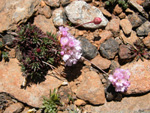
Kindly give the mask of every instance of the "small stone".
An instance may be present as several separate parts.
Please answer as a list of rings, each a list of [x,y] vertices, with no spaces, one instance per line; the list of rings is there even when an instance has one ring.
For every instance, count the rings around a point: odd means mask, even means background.
[[[113,13],[116,15],[118,15],[122,13],[122,8],[117,4],[114,9]]]
[[[112,16],[111,13],[110,13],[105,9],[103,8],[105,7],[100,7],[100,9],[105,16],[107,17],[111,17]]]
[[[113,34],[116,38],[119,34],[120,28],[119,23],[120,25],[120,19],[118,18],[114,18],[110,20],[110,23],[109,21],[105,29],[105,30],[109,30],[112,31]]]
[[[100,77],[96,72],[92,71],[88,71],[90,72],[86,72],[84,76],[84,80],[82,82],[79,86],[77,90],[77,94],[76,92],[77,97],[83,100],[90,102],[90,103],[95,105],[104,104],[105,102],[105,97],[104,88],[100,80]]]
[[[143,39],[143,42],[145,46],[149,49],[150,49],[150,35],[149,35]]]
[[[42,8],[41,8],[39,12],[41,12],[39,13],[43,15],[47,18],[50,18],[52,14],[51,11],[50,7],[46,5]]]
[[[111,64],[111,61],[107,59],[102,57],[99,55],[97,56],[93,59],[90,61],[99,68],[104,70],[109,68]]]
[[[103,43],[104,41],[112,37],[113,36],[112,32],[107,30],[103,30],[103,31],[99,33],[99,35],[101,38],[99,42],[99,44]]]
[[[13,35],[5,34],[7,35],[3,36],[2,40],[4,44],[10,47],[13,46],[14,43],[12,42],[16,39],[15,38]]]
[[[60,0],[60,2],[62,5],[63,6],[64,6],[70,3],[72,1],[70,0]]]
[[[133,14],[128,15],[128,19],[131,23],[133,28],[139,27],[143,22],[142,21],[137,14],[133,13]]]
[[[53,19],[48,19],[44,16],[43,15],[39,15],[34,18],[34,23],[33,24],[40,28],[44,33],[49,32],[53,32],[51,33],[56,34],[56,28],[55,28],[53,23],[52,20]]]
[[[74,1],[72,2],[65,8],[66,14],[69,20],[74,24],[75,24],[79,25],[84,23],[94,21],[92,20],[96,17],[98,17],[102,19],[102,22],[99,24],[90,23],[88,24],[83,25],[83,27],[87,28],[91,28],[94,29],[106,26],[108,22],[109,21],[105,18],[100,10],[94,6],[92,6],[88,4],[84,1]]]
[[[52,7],[59,7],[60,5],[60,0],[44,0],[46,4]]]
[[[86,103],[84,100],[78,99],[73,103],[78,106],[85,105]]]
[[[141,25],[141,26],[136,29],[136,31],[139,36],[143,36],[148,35],[148,34],[150,31],[150,22],[148,21],[146,21],[146,22]]]
[[[140,5],[141,5],[146,1],[144,0],[136,0],[136,2]]]
[[[145,59],[144,61],[139,60],[136,62],[129,63],[121,67],[121,68],[126,69],[128,69],[130,71],[131,75],[129,81],[130,81],[130,85],[125,94],[129,95],[130,94],[138,94],[145,93],[150,91],[150,73],[149,75],[150,71],[150,61]]]
[[[108,59],[113,59],[118,52],[119,48],[119,44],[113,39],[111,38],[105,41],[105,42],[101,44],[100,48],[100,52],[102,55],[104,57]]]
[[[126,16],[126,15],[123,11],[119,16],[120,19],[124,19]]]
[[[3,113],[19,113],[23,111],[24,107],[24,105],[20,103],[16,103],[12,104],[8,107],[7,107]]]
[[[120,26],[121,26],[125,34],[128,35],[130,34],[132,30],[132,26],[129,20],[127,19],[122,19],[120,22]]]
[[[16,56],[16,50],[14,48],[10,50],[9,53],[9,57],[11,58],[15,58]]]
[[[65,12],[63,8],[57,8],[59,9],[55,9],[52,14],[52,19],[55,26],[61,26],[65,24],[66,24],[67,20],[67,18],[65,14]]]
[[[111,61],[110,70],[115,70],[115,69],[120,67],[120,64],[116,61],[113,60]]]
[[[82,56],[88,59],[93,59],[95,56],[96,58],[96,56],[98,53],[98,51],[96,47],[89,42],[86,38],[82,37],[78,37],[77,39],[81,42],[82,54]]]
[[[150,3],[150,1],[148,0],[142,0],[145,1],[142,5],[144,7],[142,8],[149,9]]]
[[[119,46],[119,55],[120,59],[127,60],[134,58],[136,55],[137,54],[131,53],[131,52],[129,48],[130,48],[130,46],[122,44],[122,45]]]
[[[129,8],[128,8],[124,11],[127,13],[131,13],[131,14],[135,12]]]

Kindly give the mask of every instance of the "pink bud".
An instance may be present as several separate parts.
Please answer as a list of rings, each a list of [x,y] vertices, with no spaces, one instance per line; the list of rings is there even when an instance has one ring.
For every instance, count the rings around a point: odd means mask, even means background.
[[[93,21],[94,24],[100,24],[102,21],[103,20],[99,17],[95,17]]]

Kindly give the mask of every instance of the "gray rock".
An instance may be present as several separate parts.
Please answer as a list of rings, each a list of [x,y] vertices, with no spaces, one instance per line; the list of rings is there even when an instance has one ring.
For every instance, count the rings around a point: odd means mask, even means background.
[[[59,7],[60,5],[60,0],[44,0],[46,4],[52,7]]]
[[[52,19],[55,26],[59,26],[63,25],[67,22],[67,18],[65,14],[65,12],[63,8],[58,8],[60,9],[55,9],[52,14]]]
[[[84,1],[74,1],[66,7],[65,10],[69,20],[74,24],[81,24],[92,21],[95,17],[99,17],[103,20],[102,21],[100,24],[96,25],[93,23],[91,23],[83,25],[83,27],[88,28],[93,28],[93,29],[102,27],[107,25],[108,21],[103,15],[101,11],[97,8],[94,6],[92,6],[88,4]]]
[[[107,58],[108,59],[113,59],[118,52],[119,48],[119,44],[115,41],[116,40],[111,38],[109,39],[103,43],[101,44],[100,48],[100,52],[102,55],[102,56]]]
[[[6,34],[8,35],[3,36],[2,40],[4,44],[10,47],[13,45],[13,40],[14,42],[15,38],[13,35]]]
[[[4,0],[1,0],[0,3],[2,7],[0,7],[0,21],[1,19],[0,26],[0,32],[2,32],[8,30],[15,30],[19,24],[20,25],[21,23],[25,23],[28,19],[29,18],[32,16],[37,9],[36,8],[37,5],[39,4],[40,0],[6,0],[8,1]]]
[[[60,0],[61,4],[64,6],[70,3],[72,1],[70,0]]]
[[[150,22],[148,21],[146,21],[146,22],[141,25],[141,26],[136,29],[137,35],[139,36],[143,36],[148,35],[148,34],[150,31]]]
[[[93,59],[95,56],[96,58],[96,56],[98,52],[97,48],[89,42],[86,38],[82,37],[78,37],[78,40],[80,40],[82,49],[82,56],[88,59]]]
[[[128,19],[131,23],[133,28],[139,27],[143,22],[142,21],[137,14],[133,13],[133,14],[128,15]]]

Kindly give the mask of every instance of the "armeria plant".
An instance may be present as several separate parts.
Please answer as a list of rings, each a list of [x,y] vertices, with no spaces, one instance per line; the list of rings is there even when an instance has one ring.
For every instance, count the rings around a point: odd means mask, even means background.
[[[61,39],[60,38],[61,50],[61,54],[63,57],[63,59],[67,66],[72,66],[72,65],[77,63],[78,60],[82,58],[83,59],[89,61],[80,55],[82,55],[81,50],[81,46],[79,41],[73,36],[68,32],[70,30],[66,27],[61,27],[63,26],[59,27],[59,30],[58,35],[59,35]],[[130,84],[128,80],[129,80],[130,74],[130,72],[129,71],[124,69],[119,69],[119,68],[115,70],[114,74],[109,75],[108,81],[109,79],[110,81],[115,88],[115,91],[118,92],[123,92],[127,91],[127,87],[128,88]],[[102,20],[100,19],[102,18],[96,17],[93,21],[82,24],[81,25],[87,24],[89,23],[100,24]],[[88,61],[91,63],[103,72],[108,75],[105,71],[95,65],[92,62]],[[79,24],[77,27],[80,26]]]
[[[17,32],[18,36],[17,39],[18,49],[21,51],[22,55],[21,63],[21,67],[23,74],[26,77],[33,82],[37,82],[42,79],[43,79],[47,72],[50,67],[45,63],[48,63],[52,65],[60,63],[59,62],[61,57],[60,56],[60,47],[59,43],[57,39],[53,34],[49,33],[46,34],[44,33],[38,28],[36,26],[29,23],[27,25],[21,26],[18,28]]]

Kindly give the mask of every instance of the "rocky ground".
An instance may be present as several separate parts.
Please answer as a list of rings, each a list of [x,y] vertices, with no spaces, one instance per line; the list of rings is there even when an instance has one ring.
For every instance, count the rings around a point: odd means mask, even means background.
[[[128,7],[126,10],[117,4],[110,6],[105,5],[105,0],[20,0],[0,0],[1,7],[0,8],[0,30],[1,36],[0,40],[9,48],[9,62],[6,62],[2,59],[0,63],[0,113],[41,113],[43,112],[41,108],[43,100],[42,96],[49,96],[49,90],[58,89],[58,93],[64,106],[58,107],[59,113],[69,113],[77,111],[79,113],[150,113],[150,93],[149,95],[150,87],[150,60],[149,62],[150,54],[149,50],[150,48],[150,0],[128,0]],[[12,47],[15,35],[13,33],[17,28],[18,25],[25,24],[29,22],[32,23],[41,29],[45,33],[48,31],[56,34],[59,26],[65,26],[71,29],[69,32],[77,38],[81,43],[83,56],[92,62],[96,67],[87,61],[80,61],[75,65],[71,67],[65,67],[63,63],[53,70],[50,70],[47,75],[45,81],[38,84],[32,84],[24,89],[20,86],[23,84],[24,78],[22,74],[18,59],[21,56],[15,51],[15,47]],[[108,76],[101,71],[96,66],[104,70],[108,73],[112,73],[113,70],[117,68],[128,69],[131,73],[130,80],[130,86],[125,93],[116,93],[108,80],[107,81]],[[92,20],[96,17],[100,17],[102,20],[101,24],[96,25],[92,23],[84,25],[75,29],[75,26]],[[134,52],[129,48],[134,46]],[[139,40],[142,42],[137,42]],[[0,50],[0,55],[2,51]]]

